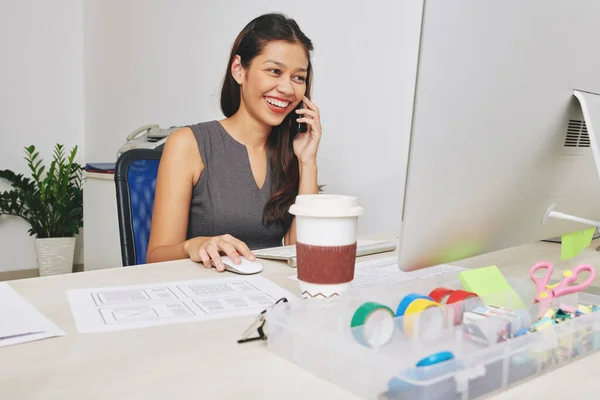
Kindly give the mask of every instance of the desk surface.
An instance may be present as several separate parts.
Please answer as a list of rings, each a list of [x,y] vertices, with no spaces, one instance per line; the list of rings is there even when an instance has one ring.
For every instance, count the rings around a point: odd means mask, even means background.
[[[146,399],[185,398],[220,399],[296,399],[317,398],[356,399],[353,395],[269,352],[264,343],[253,342],[240,345],[235,342],[255,317],[250,316],[199,323],[187,323],[125,331],[96,334],[79,334],[76,330],[65,292],[68,289],[148,283],[230,276],[227,272],[220,274],[214,270],[208,270],[188,260],[13,281],[9,284],[66,332],[66,336],[8,347],[0,348],[0,397],[4,399],[105,399],[109,398]],[[563,398],[560,394],[568,381],[571,398],[594,398],[600,386],[589,374],[600,361],[600,352],[590,356],[490,397],[494,399]],[[584,261],[599,265],[600,254],[593,249],[597,243],[572,260],[560,263],[560,245],[542,242],[501,251],[453,263],[467,268],[497,264],[507,277],[524,278],[533,263],[542,260],[555,261],[557,269],[566,269]],[[294,272],[282,262],[264,262],[264,276],[294,293],[298,293],[297,283],[286,278]]]

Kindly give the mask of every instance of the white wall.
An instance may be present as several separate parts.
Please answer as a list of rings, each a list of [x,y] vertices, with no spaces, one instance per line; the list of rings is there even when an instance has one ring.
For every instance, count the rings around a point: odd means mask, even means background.
[[[264,0],[235,1],[181,0],[87,0],[84,4],[84,20],[86,127],[86,158],[89,162],[114,161],[117,150],[128,133],[144,124],[157,123],[165,127],[222,118],[218,105],[220,84],[224,74],[231,45],[237,34],[252,18],[265,12],[280,11],[294,17],[315,46],[313,62],[315,71],[313,99],[322,111],[323,139],[319,157],[320,183],[326,184],[328,192],[357,195],[366,209],[358,230],[361,234],[398,230],[405,175],[416,66],[422,0],[397,1],[393,0],[349,3],[340,1],[306,0],[301,2]]]
[[[163,0],[0,0],[0,47],[3,61],[0,66],[0,167],[28,173],[23,158],[23,147],[34,143],[48,162],[55,142],[63,143],[69,148],[80,145],[79,162],[114,161],[116,151],[127,133],[144,124],[158,123],[162,126],[181,125],[222,117],[218,105],[218,94],[231,44],[240,29],[255,16],[272,11],[281,11],[293,16],[316,45],[313,60],[315,71],[313,99],[321,107],[324,135],[319,157],[320,182],[327,185],[327,191],[357,195],[367,211],[360,221],[360,234],[397,230],[402,201],[412,106],[422,0],[362,2],[350,6],[345,2],[307,0],[303,2],[260,0],[245,1]],[[0,217],[0,271],[36,268],[34,239],[27,234],[28,225],[15,217]],[[79,244],[76,262],[82,262]],[[0,191],[8,186],[0,181]]]
[[[11,169],[21,173],[29,174],[23,155],[23,147],[33,144],[38,148],[45,161],[49,164],[55,143],[62,143],[70,150],[75,144],[80,146],[78,161],[83,162],[84,120],[82,22],[83,24],[82,3],[78,0],[0,0],[0,169]],[[36,259],[35,240],[27,234],[28,225],[18,218],[2,216],[0,220],[0,271],[37,268]],[[0,190],[5,190],[10,187],[2,180]],[[78,247],[76,262],[82,261]]]

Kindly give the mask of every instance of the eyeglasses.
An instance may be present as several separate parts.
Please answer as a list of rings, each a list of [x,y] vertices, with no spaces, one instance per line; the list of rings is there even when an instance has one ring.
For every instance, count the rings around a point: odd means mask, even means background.
[[[265,308],[258,316],[249,327],[243,333],[241,339],[238,340],[237,343],[244,343],[252,341],[261,340],[267,340],[267,336],[265,332],[266,324],[266,314],[267,310]],[[275,304],[288,302],[287,298],[281,298],[275,302]],[[256,330],[259,336],[250,337],[255,331]]]

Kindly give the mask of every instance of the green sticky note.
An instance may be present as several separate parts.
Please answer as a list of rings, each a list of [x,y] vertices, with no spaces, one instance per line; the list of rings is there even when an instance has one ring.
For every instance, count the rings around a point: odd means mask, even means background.
[[[590,228],[583,231],[574,232],[562,236],[561,241],[561,260],[565,260],[577,256],[581,251],[590,246],[593,236],[595,232],[596,228]]]
[[[576,232],[563,235],[561,239],[561,260],[565,260],[574,257],[579,254],[580,250],[580,246],[581,232]]]
[[[513,309],[520,309],[525,307],[525,305],[519,296],[509,284],[496,266],[487,267],[464,271],[460,272],[458,276],[465,290],[470,291],[475,293],[483,300],[486,305],[491,305]]]
[[[586,230],[585,229],[582,233],[581,240],[581,247],[580,245],[581,250],[583,250],[590,246],[593,236],[595,232],[596,228],[590,228]]]

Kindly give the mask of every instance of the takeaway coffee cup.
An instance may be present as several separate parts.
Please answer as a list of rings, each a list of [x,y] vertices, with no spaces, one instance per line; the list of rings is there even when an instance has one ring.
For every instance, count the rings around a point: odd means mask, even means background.
[[[296,216],[296,240],[297,270],[301,293],[303,298],[327,298],[341,294],[349,289],[354,278],[354,273],[356,254],[357,221],[359,216],[363,214],[363,209],[359,206],[356,198],[351,196],[319,194],[315,195],[299,195],[290,209],[290,213]]]

